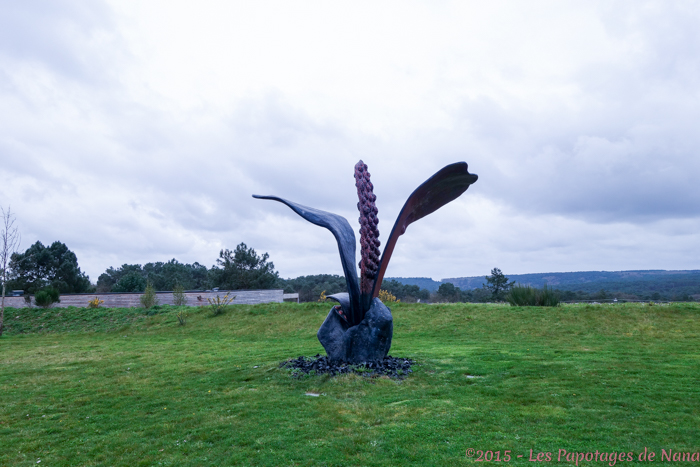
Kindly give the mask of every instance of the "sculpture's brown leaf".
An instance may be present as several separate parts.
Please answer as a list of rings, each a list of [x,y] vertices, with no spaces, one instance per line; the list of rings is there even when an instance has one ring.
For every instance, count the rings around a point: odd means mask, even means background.
[[[432,213],[460,196],[472,184],[477,181],[478,175],[468,173],[468,166],[466,162],[458,162],[445,167],[428,179],[411,194],[404,205],[396,221],[384,248],[373,290],[374,298],[378,295],[385,272],[399,236],[403,235],[410,224]]]

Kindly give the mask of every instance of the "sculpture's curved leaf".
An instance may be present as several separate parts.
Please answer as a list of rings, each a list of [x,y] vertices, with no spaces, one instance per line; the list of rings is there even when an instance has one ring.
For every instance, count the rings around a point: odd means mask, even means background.
[[[340,293],[334,294],[326,296],[327,299],[331,299],[336,301],[340,304],[342,309],[348,313],[350,305],[350,300],[349,293],[342,292]]]
[[[351,308],[351,302],[349,294],[344,292],[326,296],[326,298],[334,300],[338,302],[342,311],[342,312],[337,314],[346,321],[348,321],[347,317]]]
[[[394,225],[383,252],[373,290],[373,296],[377,298],[383,278],[398,237],[404,234],[408,225],[432,213],[460,196],[472,184],[477,181],[478,175],[468,173],[468,166],[466,162],[458,162],[447,166],[436,173],[417,188],[409,197],[403,207]]]
[[[254,198],[261,199],[275,200],[286,205],[303,218],[312,223],[330,230],[337,242],[349,295],[349,309],[344,309],[348,314],[348,320],[351,325],[359,324],[361,317],[359,286],[355,262],[356,239],[354,233],[347,220],[339,215],[297,204],[278,197],[253,195]]]

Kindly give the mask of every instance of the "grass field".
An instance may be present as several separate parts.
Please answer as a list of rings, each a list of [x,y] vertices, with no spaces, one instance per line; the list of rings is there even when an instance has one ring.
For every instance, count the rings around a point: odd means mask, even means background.
[[[648,305],[569,305],[548,309],[476,304],[436,305],[394,304],[394,338],[391,355],[416,359],[414,373],[403,380],[357,376],[292,378],[278,364],[288,358],[324,352],[315,335],[331,305],[327,304],[271,304],[229,307],[224,314],[213,317],[208,309],[189,308],[186,326],[178,326],[175,307],[163,307],[150,317],[138,309],[7,309],[8,332],[0,339],[0,465],[5,466],[158,466],[214,466],[237,465],[301,466],[480,465],[478,452],[467,458],[466,450],[491,451],[506,464],[531,465],[529,454],[551,453],[552,464],[568,463],[566,453],[606,452],[606,461],[578,461],[578,465],[611,465],[609,452],[633,452],[634,461],[616,461],[616,465],[635,465],[641,450],[655,451],[657,464],[664,453],[700,452],[700,306],[696,304]],[[669,462],[697,466],[700,462]]]

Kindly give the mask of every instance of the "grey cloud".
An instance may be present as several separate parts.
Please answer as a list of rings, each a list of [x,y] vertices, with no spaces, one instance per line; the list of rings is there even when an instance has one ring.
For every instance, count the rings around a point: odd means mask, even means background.
[[[591,103],[581,100],[581,109],[570,111],[560,108],[536,113],[523,108],[499,109],[495,103],[471,102],[462,107],[463,134],[452,135],[457,141],[461,140],[477,154],[471,164],[480,175],[484,192],[518,210],[576,216],[599,222],[608,222],[613,220],[646,221],[662,218],[694,217],[700,214],[700,188],[695,174],[700,173],[700,137],[696,130],[700,123],[700,106],[689,108],[682,99],[695,91],[687,87],[676,92],[673,100],[660,105],[642,94],[628,96],[621,103],[616,95]],[[627,78],[623,73],[615,77],[620,82]],[[688,97],[695,104],[698,99]]]
[[[56,72],[66,77],[83,81],[94,81],[104,74],[106,63],[98,59],[99,55],[95,49],[90,53],[91,43],[105,40],[104,34],[113,27],[109,9],[102,2],[85,2],[62,0],[47,2],[27,0],[22,2],[3,1],[1,6],[2,12],[0,16],[0,55],[5,55],[17,61],[32,61],[46,65]]]
[[[340,198],[336,187],[337,149],[350,139],[334,128],[313,123],[299,110],[266,101],[260,102],[248,102],[241,109],[212,127],[202,128],[194,123],[195,131],[189,125],[176,122],[166,122],[168,136],[158,140],[158,153],[168,154],[161,159],[152,157],[152,151],[134,147],[129,142],[130,136],[127,132],[122,136],[134,159],[143,161],[134,179],[158,191],[151,200],[184,225],[217,231],[230,229],[259,210],[261,202],[252,200],[253,193],[296,197],[298,202],[310,204],[315,202],[319,208],[331,209]],[[352,180],[352,164],[345,170]]]
[[[500,101],[483,96],[464,100],[455,117],[457,124],[453,131],[428,135],[429,146],[441,154],[469,153],[470,167],[481,176],[478,190],[518,211],[534,213],[553,213],[585,219],[594,222],[646,222],[667,218],[692,218],[700,215],[700,188],[696,174],[700,172],[699,146],[700,105],[700,65],[696,57],[700,51],[699,8],[693,3],[653,3],[640,8],[608,8],[602,19],[609,34],[618,40],[617,46],[630,50],[614,61],[597,61],[583,67],[573,76],[574,94],[559,99],[547,89],[542,89],[542,98],[533,108],[532,101],[504,95]]]
[[[268,251],[283,276],[341,271],[332,235],[305,222],[283,206],[250,198],[252,193],[276,195],[345,216],[358,230],[353,165],[361,158],[368,164],[378,196],[381,240],[385,240],[405,199],[418,185],[447,163],[465,160],[480,179],[462,198],[409,229],[397,246],[388,274],[448,277],[486,273],[495,265],[514,272],[608,268],[683,267],[696,242],[700,207],[698,111],[697,10],[679,11],[674,7],[630,19],[613,7],[601,18],[607,31],[631,51],[619,63],[595,62],[582,67],[567,83],[569,94],[540,90],[542,101],[510,95],[505,89],[500,96],[455,97],[449,123],[437,129],[365,132],[351,128],[340,118],[316,119],[303,103],[273,91],[238,102],[224,113],[207,107],[182,110],[155,93],[137,100],[118,80],[108,79],[113,70],[103,65],[108,61],[118,64],[127,54],[112,36],[110,13],[106,7],[70,3],[8,4],[0,26],[1,80],[0,189],[3,204],[11,203],[25,226],[24,238],[64,241],[78,252],[81,263],[94,280],[109,265],[171,259],[212,265],[220,248],[232,248],[242,240],[260,252]],[[12,65],[19,61],[41,63],[55,80],[44,102],[13,87]],[[90,40],[101,33],[113,44],[102,53]],[[61,220],[47,222],[58,211]]]

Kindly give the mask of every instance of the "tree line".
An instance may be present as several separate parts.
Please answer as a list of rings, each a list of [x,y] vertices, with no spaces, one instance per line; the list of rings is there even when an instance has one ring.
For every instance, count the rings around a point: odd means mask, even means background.
[[[79,267],[77,257],[64,243],[57,241],[47,247],[38,241],[21,253],[13,253],[7,265],[3,270],[3,285],[9,290],[22,290],[26,294],[33,294],[49,288],[64,293],[115,292],[143,292],[149,282],[156,290],[171,291],[177,286],[190,290],[201,290],[210,288],[235,289],[268,289],[278,287],[280,278],[266,252],[261,255],[241,242],[234,250],[221,250],[215,265],[209,268],[196,262],[192,264],[179,263],[175,258],[169,261],[141,264],[125,264],[117,268],[110,267],[98,277],[96,284],[92,284],[89,278]]]
[[[176,287],[188,290],[201,290],[217,288],[226,290],[263,289],[281,288],[287,293],[298,293],[301,302],[317,301],[323,295],[347,292],[346,283],[344,276],[324,274],[303,276],[292,279],[281,279],[267,253],[261,255],[244,243],[240,243],[234,250],[222,249],[215,264],[210,268],[197,262],[190,264],[180,262],[175,259],[165,262],[152,262],[144,264],[124,264],[118,267],[109,267],[98,278],[95,285],[79,267],[77,256],[63,243],[57,240],[47,247],[38,240],[25,251],[12,254],[8,266],[2,271],[7,279],[2,283],[10,290],[23,290],[25,294],[35,294],[47,290],[54,294],[76,293],[143,292],[149,283],[156,291],[173,291]],[[428,290],[415,285],[407,285],[395,280],[383,281],[382,288],[404,302],[483,302],[503,299],[511,284],[499,269],[495,268],[483,289],[462,291],[450,283],[441,284],[437,292],[431,294]]]
[[[225,249],[221,250],[215,264],[209,268],[197,262],[190,264],[180,262],[175,259],[165,262],[151,262],[144,264],[124,264],[118,267],[109,267],[98,278],[95,284],[79,268],[77,256],[63,243],[57,240],[47,247],[38,240],[25,251],[12,254],[1,275],[6,290],[23,290],[25,294],[35,294],[41,290],[51,289],[63,294],[68,293],[143,292],[149,282],[157,291],[173,291],[177,286],[189,290],[203,290],[217,288],[228,290],[259,289],[282,289],[287,293],[298,293],[301,302],[317,301],[322,294],[329,295],[347,291],[344,277],[339,275],[322,274],[286,279],[280,277],[267,253],[259,254],[252,248],[241,242],[234,250]],[[503,301],[513,284],[498,268],[494,268],[483,287],[469,290],[462,290],[451,283],[442,283],[434,294],[416,285],[407,285],[395,280],[385,280],[381,287],[403,302],[484,302]],[[645,290],[637,295],[628,290],[623,293],[606,290],[592,291],[554,290],[563,301],[613,299],[672,300],[692,300],[690,288],[671,292]]]
[[[167,262],[148,263],[142,266],[138,264],[125,264],[118,268],[109,267],[97,280],[96,292],[140,292],[145,290],[147,284],[151,283],[157,291],[170,291],[179,286],[187,290],[201,290],[215,288],[231,290],[254,289],[272,289],[278,286],[279,276],[274,267],[274,263],[270,262],[268,252],[261,255],[244,243],[240,243],[233,251],[226,249],[220,251],[219,257],[210,269],[197,262],[190,264],[181,263],[174,259]]]
[[[287,293],[299,293],[301,301],[317,301],[322,294],[329,295],[347,291],[345,277],[338,275],[325,274],[302,276],[291,279],[281,279],[267,253],[259,254],[252,248],[241,242],[234,250],[222,249],[215,264],[210,268],[197,262],[191,264],[178,262],[175,258],[165,262],[151,262],[144,264],[124,264],[118,267],[109,267],[98,278],[94,285],[79,266],[77,256],[63,243],[58,240],[47,246],[38,240],[25,251],[13,253],[3,271],[4,277],[3,285],[9,290],[21,290],[29,296],[48,289],[63,294],[70,293],[143,292],[150,283],[156,291],[171,291],[178,287],[188,290],[203,290],[215,288],[229,290],[281,288]],[[394,280],[384,281],[383,288],[404,302],[430,301],[430,292],[415,285],[405,285]]]

